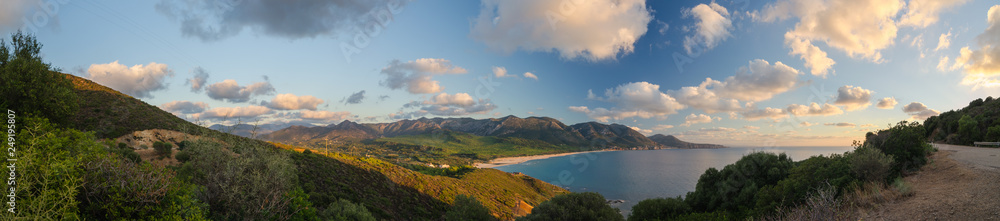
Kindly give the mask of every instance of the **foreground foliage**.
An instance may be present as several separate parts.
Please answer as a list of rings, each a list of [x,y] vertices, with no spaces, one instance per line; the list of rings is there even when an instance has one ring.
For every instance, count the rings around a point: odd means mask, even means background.
[[[573,193],[557,196],[532,209],[532,213],[517,220],[532,221],[563,220],[576,220],[585,221],[589,220],[602,221],[625,220],[619,213],[619,210],[611,207],[606,203],[606,199],[601,194],[590,192]]]

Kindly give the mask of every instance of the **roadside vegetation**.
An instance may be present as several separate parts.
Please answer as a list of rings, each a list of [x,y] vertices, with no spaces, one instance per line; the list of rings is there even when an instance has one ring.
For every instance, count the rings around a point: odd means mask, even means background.
[[[928,118],[924,123],[928,128],[924,136],[933,142],[940,142],[950,144],[972,146],[974,142],[1000,142],[1000,99],[996,99],[992,97],[988,97],[984,99],[977,99],[970,102],[968,106],[960,109],[947,111],[937,116]]]

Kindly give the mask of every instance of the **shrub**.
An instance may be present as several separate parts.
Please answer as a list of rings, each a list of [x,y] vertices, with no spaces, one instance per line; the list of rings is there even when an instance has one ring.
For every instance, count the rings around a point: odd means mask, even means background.
[[[12,34],[10,44],[0,38],[0,80],[0,98],[0,108],[18,111],[21,116],[32,115],[48,119],[56,123],[64,123],[78,110],[77,97],[69,80],[49,65],[43,62],[40,53],[42,45],[36,41],[36,37],[19,31]]]
[[[692,208],[679,197],[675,198],[658,198],[642,200],[639,203],[632,207],[632,212],[628,219],[630,221],[657,220],[671,220],[677,217],[691,212]]]
[[[457,195],[451,209],[446,212],[444,219],[450,221],[454,221],[477,220],[481,221],[498,220],[496,217],[492,216],[489,210],[473,197],[462,195]]]
[[[885,155],[881,150],[871,147],[859,147],[847,156],[850,162],[850,171],[859,179],[863,181],[885,182],[887,178],[891,171],[894,160],[889,156]]]
[[[140,164],[111,155],[105,155],[93,161],[88,162],[83,166],[86,171],[84,178],[84,185],[80,194],[84,200],[80,206],[88,217],[92,219],[105,220],[138,219],[146,215],[156,214],[162,212],[161,203],[173,186],[171,181],[174,176],[173,172],[162,167],[158,168],[149,164]]]
[[[172,151],[173,145],[169,143],[165,142],[158,142],[160,141],[153,143],[153,147],[157,155],[161,158],[165,157],[169,158],[172,153]]]
[[[1000,125],[995,125],[997,126],[989,127],[987,130],[986,136],[983,141],[992,142],[1000,142]]]
[[[795,165],[787,155],[762,152],[754,152],[743,157],[733,164],[727,165],[720,171],[713,168],[708,169],[699,179],[694,192],[689,192],[685,199],[695,212],[705,212],[723,210],[734,212],[740,212],[751,209],[756,203],[755,196],[760,188],[777,183],[788,176],[790,169]]]
[[[249,219],[253,220],[270,219],[287,216],[289,206],[293,197],[289,193],[294,189],[297,179],[294,166],[286,153],[251,143],[235,144],[242,145],[238,154],[225,149],[218,143],[207,141],[198,141],[188,146],[184,152],[189,152],[190,159],[181,166],[179,176],[191,182],[205,187],[205,193],[199,196],[201,201],[208,203],[213,219],[230,220],[240,220]]]
[[[187,151],[181,151],[176,154],[175,154],[174,158],[179,161],[179,162],[184,163],[190,160],[191,158],[191,156],[189,152]]]
[[[178,150],[179,150],[183,151],[184,149],[192,144],[192,142],[187,140],[185,140],[178,143],[177,142]]]
[[[980,135],[980,131],[978,127],[979,122],[974,119],[968,115],[963,115],[961,119],[958,121],[959,125],[959,133],[962,138],[964,144],[969,145],[976,141],[983,139]]]
[[[780,181],[776,184],[767,186],[761,189],[757,194],[755,211],[757,216],[773,214],[778,208],[786,207],[790,207],[796,204],[804,203],[812,191],[827,186],[831,186],[835,190],[846,189],[856,182],[855,176],[852,175],[847,157],[838,154],[834,154],[828,157],[822,156],[817,156],[811,157],[798,163],[798,165],[791,169],[788,177]]]
[[[324,220],[347,221],[374,221],[376,220],[364,206],[357,204],[355,204],[345,199],[341,199],[332,203],[319,213],[319,217]]]
[[[95,159],[101,154],[105,154],[104,148],[95,141],[92,133],[86,133],[70,129],[57,129],[44,118],[30,117],[18,118],[20,130],[17,134],[16,146],[18,147],[17,176],[17,213],[0,212],[0,220],[78,220],[78,192],[84,183],[83,177],[84,171],[82,165]],[[7,137],[7,130],[0,130],[0,136]]]
[[[926,163],[926,148],[929,144],[925,142],[924,132],[924,127],[917,122],[911,122],[901,121],[894,126],[887,129],[881,130],[875,135],[867,137],[862,145],[865,147],[872,147],[878,149],[886,155],[892,156],[893,160],[893,166],[889,176],[893,177],[901,175],[904,171],[915,170]]]
[[[532,209],[531,214],[520,218],[517,220],[526,220],[530,221],[537,220],[578,220],[582,221],[591,220],[598,220],[602,221],[613,220],[624,220],[618,209],[613,208],[607,204],[605,199],[601,194],[590,192],[583,193],[572,193],[556,196]]]

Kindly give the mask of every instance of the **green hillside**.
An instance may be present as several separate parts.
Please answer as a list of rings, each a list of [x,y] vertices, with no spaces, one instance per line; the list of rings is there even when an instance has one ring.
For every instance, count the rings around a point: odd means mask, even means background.
[[[443,156],[461,156],[473,159],[484,160],[488,160],[500,157],[523,156],[581,151],[580,149],[564,145],[555,145],[539,140],[510,137],[478,136],[466,133],[447,131],[437,133],[417,135],[407,135],[394,137],[382,138],[376,140],[381,141],[435,147],[433,153]]]
[[[933,142],[941,142],[949,144],[966,145],[973,145],[973,142],[1000,142],[1000,100],[988,97],[985,99],[977,99],[970,102],[968,106],[955,110],[951,110],[925,120],[924,124],[927,128],[927,139]]]

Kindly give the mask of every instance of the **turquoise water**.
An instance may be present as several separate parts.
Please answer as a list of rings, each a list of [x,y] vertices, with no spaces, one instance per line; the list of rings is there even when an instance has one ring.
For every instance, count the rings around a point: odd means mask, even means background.
[[[597,192],[612,200],[620,199],[626,202],[614,206],[628,214],[631,207],[640,201],[649,198],[681,196],[694,190],[698,179],[705,170],[712,167],[719,169],[738,160],[743,156],[754,151],[762,151],[778,153],[784,152],[794,160],[799,161],[816,155],[842,154],[853,149],[852,147],[734,147],[721,149],[676,149],[598,152],[577,154],[530,161],[519,164],[503,166],[495,168],[507,172],[519,172],[568,189],[574,192]]]

